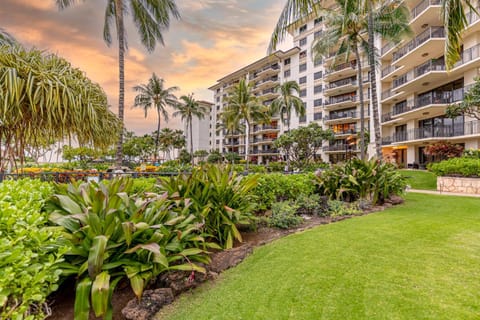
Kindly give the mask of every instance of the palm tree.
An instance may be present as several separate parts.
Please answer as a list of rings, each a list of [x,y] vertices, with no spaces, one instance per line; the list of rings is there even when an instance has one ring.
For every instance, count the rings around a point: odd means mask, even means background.
[[[124,56],[126,48],[126,41],[124,17],[130,13],[132,14],[133,21],[140,35],[142,43],[149,52],[152,52],[155,48],[157,41],[164,45],[162,31],[167,30],[170,24],[170,15],[177,19],[181,17],[174,0],[107,0],[104,25],[103,36],[106,43],[110,45],[112,41],[111,27],[113,23],[116,27],[118,42],[119,64],[119,93],[118,116],[123,126],[124,124]],[[120,130],[119,138],[117,143],[116,162],[117,166],[121,166],[123,155],[122,147],[123,143],[123,130]],[[76,3],[76,0],[56,0],[57,7],[62,10]]]
[[[232,90],[227,100],[227,105],[224,111],[224,118],[229,122],[237,124],[245,123],[245,158],[247,162],[247,169],[248,171],[249,159],[249,138],[251,127],[254,122],[269,122],[269,117],[268,108],[262,104],[258,98],[252,93],[254,83],[252,82],[247,83],[245,79],[241,79],[237,85]]]
[[[134,107],[140,107],[144,109],[145,117],[147,117],[147,113],[149,109],[154,108],[156,109],[158,118],[155,142],[155,151],[154,160],[156,161],[158,152],[160,128],[162,115],[166,122],[168,122],[168,115],[167,106],[175,107],[177,104],[177,99],[173,92],[178,90],[179,88],[175,86],[168,88],[164,88],[164,80],[157,77],[154,72],[152,76],[149,80],[148,84],[144,84],[134,87],[135,92],[140,92],[135,98],[134,103]]]
[[[293,108],[297,116],[305,116],[305,106],[303,102],[299,97],[300,88],[297,82],[292,80],[277,86],[276,90],[280,95],[273,101],[271,106],[273,113],[280,113],[281,119],[286,123],[288,127],[288,131],[290,131],[290,124],[292,108]]]
[[[13,46],[13,45],[18,44],[14,37],[7,32],[2,28],[0,28],[0,45],[4,45]]]
[[[173,113],[173,116],[181,116],[182,121],[186,122],[190,137],[190,152],[192,159],[192,166],[193,164],[193,132],[192,125],[193,117],[200,119],[204,118],[208,110],[205,106],[199,104],[193,97],[193,93],[189,95],[184,95],[180,97],[182,103],[177,104],[176,107],[177,111]]]
[[[380,126],[378,114],[378,102],[376,98],[375,51],[368,45],[373,44],[373,38],[375,34],[390,40],[398,41],[403,34],[408,33],[408,12],[405,6],[401,4],[401,0],[395,0],[378,3],[372,10],[374,0],[355,1],[351,0],[336,0],[339,9],[332,10],[324,9],[315,0],[288,0],[271,38],[270,45],[270,50],[274,49],[279,41],[283,39],[287,31],[285,27],[289,25],[294,21],[310,14],[317,16],[321,14],[325,17],[325,23],[329,28],[323,37],[313,44],[314,56],[322,56],[331,52],[333,48],[338,47],[337,56],[344,55],[347,61],[352,51],[357,61],[357,81],[362,85],[362,67],[360,57],[360,47],[369,53],[369,64],[371,65],[372,75],[370,79],[372,91],[373,112],[377,156],[381,156],[380,136]],[[363,88],[360,84],[359,88],[361,128],[360,133],[360,144],[361,158],[365,159],[365,145],[364,103]],[[367,32],[369,39],[363,37]],[[375,23],[370,24],[372,18]]]

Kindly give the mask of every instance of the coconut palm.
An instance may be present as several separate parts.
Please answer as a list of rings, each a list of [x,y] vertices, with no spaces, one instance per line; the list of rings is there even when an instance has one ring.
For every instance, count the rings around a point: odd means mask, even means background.
[[[357,80],[362,85],[362,67],[360,57],[360,47],[368,53],[373,77],[370,78],[372,91],[373,113],[377,150],[377,155],[381,157],[380,134],[380,126],[378,114],[378,102],[376,98],[375,55],[375,50],[369,48],[369,40],[373,46],[373,36],[378,35],[388,40],[399,41],[401,37],[409,31],[408,24],[408,12],[405,6],[398,0],[386,1],[377,3],[373,0],[356,1],[352,0],[337,0],[338,9],[330,10],[323,8],[315,0],[288,0],[271,38],[270,45],[270,50],[275,49],[276,45],[283,39],[287,31],[284,27],[289,25],[294,21],[310,15],[325,17],[325,23],[329,28],[322,38],[318,39],[313,46],[313,53],[316,58],[326,55],[337,47],[337,57],[343,55],[347,61],[352,51],[357,61]],[[365,159],[364,137],[365,133],[364,116],[364,103],[363,88],[360,84],[359,89],[361,128],[360,132],[361,136],[360,142],[361,158]],[[364,35],[369,33],[369,39],[365,39]],[[369,18],[373,19],[374,23],[369,24]]]
[[[268,108],[262,104],[258,98],[252,93],[254,83],[252,82],[247,83],[245,79],[241,79],[238,84],[234,86],[227,100],[227,105],[223,111],[225,120],[234,123],[245,123],[245,158],[247,162],[247,169],[248,171],[249,159],[249,137],[252,124],[256,122],[264,123],[269,121],[269,117]]]
[[[299,84],[293,80],[292,81],[288,81],[276,87],[276,91],[280,94],[272,103],[271,107],[273,113],[280,113],[280,116],[283,122],[287,124],[288,131],[290,131],[290,126],[292,107],[295,112],[297,116],[305,116],[305,106],[302,100],[298,97],[300,90]]]
[[[193,163],[193,132],[192,125],[193,117],[200,119],[204,118],[208,110],[205,106],[199,104],[193,97],[193,93],[189,95],[184,95],[180,97],[181,103],[178,103],[175,108],[178,110],[173,113],[173,116],[180,116],[182,120],[186,122],[187,128],[189,130],[190,140],[190,153],[192,157],[192,165]]]
[[[14,37],[7,32],[2,28],[0,28],[0,45],[7,45],[11,46],[17,44],[17,42]]]
[[[162,32],[169,28],[171,16],[178,19],[180,15],[174,0],[107,0],[104,25],[103,36],[106,43],[110,45],[112,41],[111,27],[113,23],[116,27],[118,43],[119,63],[119,93],[118,116],[123,126],[124,122],[124,58],[126,47],[125,23],[124,20],[125,16],[131,13],[133,20],[141,39],[142,43],[149,52],[152,52],[155,48],[157,41],[163,45],[164,43]],[[117,166],[121,166],[123,155],[122,149],[123,139],[123,130],[120,130],[119,138],[117,143],[116,162]],[[56,0],[57,7],[62,10],[76,3],[76,0]]]
[[[177,105],[177,99],[173,92],[178,90],[179,88],[175,86],[173,87],[165,88],[165,84],[163,79],[157,77],[155,73],[153,73],[147,84],[138,85],[134,87],[134,90],[139,93],[135,98],[134,103],[134,107],[139,107],[144,109],[146,118],[149,109],[154,108],[157,112],[157,119],[158,117],[155,144],[155,151],[154,160],[157,159],[161,121],[162,115],[166,122],[168,122],[168,113],[167,106],[174,107]]]

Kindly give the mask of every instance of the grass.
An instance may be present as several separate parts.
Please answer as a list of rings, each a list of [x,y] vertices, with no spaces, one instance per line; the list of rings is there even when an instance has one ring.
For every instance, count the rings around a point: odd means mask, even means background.
[[[406,204],[382,212],[347,220],[286,237],[258,249],[240,265],[222,274],[217,281],[203,285],[192,293],[183,295],[180,299],[157,315],[157,319],[337,319],[480,319],[480,238],[479,199],[417,194],[408,194]]]
[[[406,180],[409,185],[414,189],[432,190],[436,190],[437,186],[436,185],[436,175],[431,172],[422,170],[399,170],[402,175],[407,178]]]

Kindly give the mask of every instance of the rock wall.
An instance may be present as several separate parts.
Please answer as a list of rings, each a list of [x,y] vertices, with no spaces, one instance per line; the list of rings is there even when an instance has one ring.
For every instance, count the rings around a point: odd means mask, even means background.
[[[480,178],[475,178],[453,177],[442,177],[438,176],[437,179],[437,191],[444,192],[449,192],[471,194],[480,194]]]

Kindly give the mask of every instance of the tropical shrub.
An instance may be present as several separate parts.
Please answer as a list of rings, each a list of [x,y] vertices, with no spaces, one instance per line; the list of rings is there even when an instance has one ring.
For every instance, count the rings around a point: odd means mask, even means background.
[[[283,172],[285,169],[286,163],[281,161],[277,161],[279,162],[269,162],[267,166],[267,170],[270,172]]]
[[[122,278],[128,278],[133,291],[139,298],[150,280],[167,270],[194,270],[204,272],[195,262],[208,263],[208,258],[203,250],[208,246],[195,223],[195,217],[188,212],[188,207],[173,211],[173,202],[166,195],[150,194],[145,198],[131,197],[132,180],[127,178],[119,178],[100,183],[74,183],[67,185],[56,185],[54,195],[49,198],[45,206],[51,222],[64,228],[64,234],[60,241],[73,247],[65,255],[65,261],[60,264],[63,276],[75,276],[77,280],[75,304],[75,319],[87,319],[91,305],[96,316],[102,316],[107,320],[112,318],[111,296],[116,285]]]
[[[432,163],[428,165],[428,169],[434,173],[439,176],[457,175],[467,177],[476,177],[480,176],[480,158],[469,158],[463,157],[461,158],[454,158],[442,161],[438,163]]]
[[[253,208],[253,199],[251,191],[257,185],[258,175],[252,175],[245,177],[240,176],[228,166],[206,165],[194,169],[191,174],[174,176],[167,180],[162,180],[160,184],[161,190],[167,191],[170,196],[180,199],[179,206],[187,207],[190,203],[190,213],[194,214],[203,225],[202,230],[209,235],[224,248],[232,248],[234,239],[242,241],[240,233],[237,228],[238,224],[250,225],[254,219],[252,212]]]
[[[293,200],[302,195],[308,196],[314,193],[315,189],[314,179],[314,175],[310,173],[308,174],[296,174],[288,175],[280,173],[274,173],[270,174],[265,174],[260,176],[257,186],[253,189],[254,201],[256,206],[255,211],[264,211],[270,209],[273,203],[278,201]]]
[[[358,203],[355,202],[351,203],[347,203],[342,201],[336,200],[329,200],[328,203],[328,207],[327,214],[332,217],[336,217],[348,215],[358,215],[362,213],[362,212],[358,206]]]
[[[137,178],[133,179],[133,183],[132,188],[128,191],[132,194],[137,194],[141,195],[145,193],[146,192],[154,192],[158,191],[156,186],[158,182],[158,178],[148,178],[140,177],[142,178]],[[160,180],[164,177],[159,177]]]
[[[0,184],[0,319],[44,319],[45,301],[47,296],[58,288],[58,284],[61,271],[58,263],[62,261],[62,255],[67,248],[57,245],[56,240],[62,232],[57,228],[48,227],[48,220],[46,215],[41,212],[45,199],[52,193],[51,185],[37,180],[25,179],[17,181],[5,181]]]
[[[406,184],[405,179],[396,169],[394,165],[387,163],[383,163],[374,159],[366,161],[362,161],[358,159],[352,159],[343,164],[338,164],[329,169],[323,171],[317,176],[318,191],[321,195],[325,195],[332,199],[352,202],[361,199],[365,199],[370,200],[372,204],[381,203],[391,195],[396,195],[400,194],[405,190]]]
[[[295,200],[295,204],[298,208],[297,211],[298,214],[317,215],[321,216],[325,216],[328,208],[327,197],[322,197],[317,194],[306,195],[301,193]]]
[[[440,142],[433,143],[426,146],[424,150],[424,154],[428,156],[434,157],[436,161],[439,161],[452,158],[459,157],[461,156],[464,150],[463,146],[459,144],[454,144],[448,141],[438,141]]]
[[[479,159],[480,157],[480,149],[475,149],[469,148],[471,149],[465,149],[463,152],[462,157],[469,158],[474,158]]]
[[[289,201],[285,201],[281,202],[277,202],[272,205],[272,213],[268,220],[269,226],[284,229],[288,229],[297,226],[303,222],[303,218],[297,215],[298,206]]]

